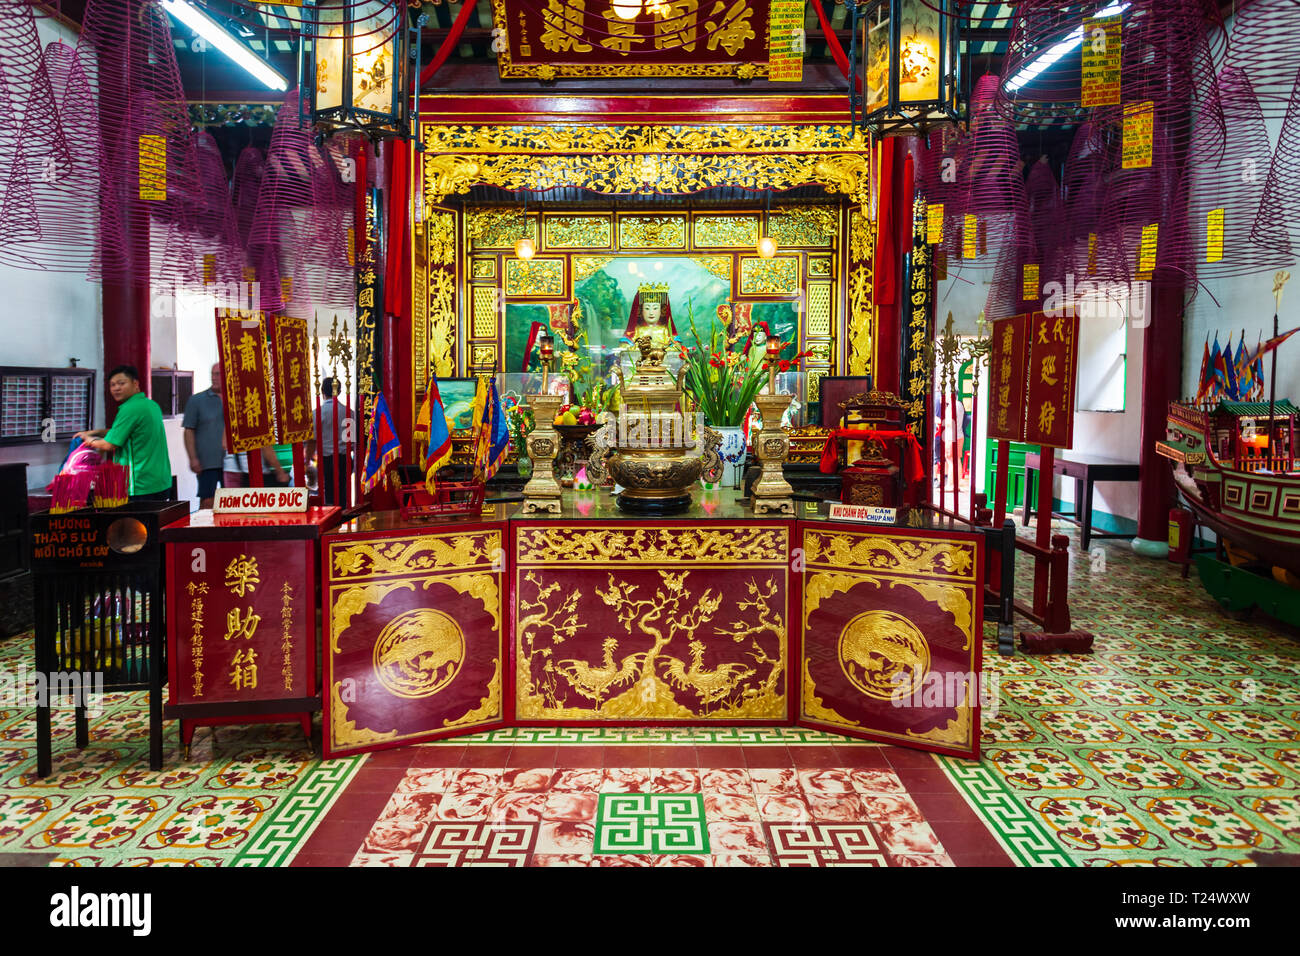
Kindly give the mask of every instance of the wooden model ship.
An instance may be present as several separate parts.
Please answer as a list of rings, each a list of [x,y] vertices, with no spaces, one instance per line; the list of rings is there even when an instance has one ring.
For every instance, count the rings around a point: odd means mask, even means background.
[[[1219,402],[1213,406],[1191,402],[1172,402],[1168,411],[1166,440],[1157,442],[1156,451],[1171,461],[1175,483],[1198,521],[1237,548],[1300,577],[1300,475],[1295,456],[1295,428],[1297,409],[1286,399],[1271,402]]]

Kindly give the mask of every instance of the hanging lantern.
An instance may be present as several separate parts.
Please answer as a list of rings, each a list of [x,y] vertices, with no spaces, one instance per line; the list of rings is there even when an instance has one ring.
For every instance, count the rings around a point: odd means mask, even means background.
[[[845,0],[853,16],[853,52],[849,89],[855,122],[879,135],[925,134],[934,125],[961,120],[961,74],[958,50],[958,4],[952,0]]]
[[[759,256],[765,259],[770,259],[774,257],[778,250],[778,245],[777,241],[768,235],[764,235],[759,239],[756,249]]]
[[[516,241],[514,248],[515,253],[518,258],[526,261],[532,259],[536,253],[536,245],[531,237],[525,236]]]
[[[408,135],[408,87],[411,82],[409,49],[411,40],[406,4],[369,0],[324,0],[319,6],[300,6],[304,19],[300,57],[300,88],[310,90],[310,123],[329,130],[355,130],[376,138]]]

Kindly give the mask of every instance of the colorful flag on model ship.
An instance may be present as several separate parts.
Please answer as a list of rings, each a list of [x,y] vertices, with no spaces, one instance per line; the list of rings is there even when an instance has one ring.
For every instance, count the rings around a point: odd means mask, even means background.
[[[1210,401],[1212,396],[1212,367],[1209,346],[1208,332],[1203,348],[1203,354],[1198,383],[1198,387],[1195,400],[1198,404]]]
[[[1244,348],[1244,329],[1243,329],[1233,360],[1234,372],[1239,400],[1246,400],[1253,387],[1251,364],[1247,359],[1247,354]]]
[[[1211,359],[1216,385],[1216,398],[1232,400],[1234,396],[1229,386],[1229,364],[1226,351],[1220,347],[1216,333],[1211,355]]]
[[[1240,393],[1231,343],[1231,337],[1229,333],[1229,341],[1222,354],[1227,393],[1226,397],[1231,401],[1240,401]]]
[[[1277,335],[1258,346],[1248,357],[1247,361],[1253,364],[1257,360],[1269,351],[1275,349],[1292,336],[1300,331],[1300,326],[1287,332]]]
[[[1262,400],[1264,393],[1264,371],[1262,357],[1262,335],[1257,337],[1257,346],[1253,353],[1252,370],[1253,394],[1249,397],[1253,400]]]
[[[368,493],[379,483],[388,465],[400,455],[401,447],[386,402],[381,392],[376,397],[371,420],[370,436],[362,478],[362,489]]]
[[[432,493],[435,489],[435,476],[440,468],[450,462],[452,448],[450,431],[435,377],[431,380],[413,430],[414,441],[426,443],[421,456],[421,464],[426,476],[426,486]]]
[[[485,482],[491,479],[503,462],[509,447],[509,432],[503,407],[496,387],[495,378],[491,376],[484,376],[479,378],[474,407],[474,421],[478,424],[475,439],[475,475]]]

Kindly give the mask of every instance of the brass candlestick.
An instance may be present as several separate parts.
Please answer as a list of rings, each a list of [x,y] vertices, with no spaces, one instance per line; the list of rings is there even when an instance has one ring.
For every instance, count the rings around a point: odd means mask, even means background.
[[[554,420],[561,403],[561,397],[545,393],[554,357],[553,349],[545,345],[541,348],[542,360],[542,393],[526,396],[527,405],[533,410],[535,429],[526,437],[526,448],[533,465],[533,472],[523,491],[524,499],[522,514],[561,514],[562,489],[554,474],[554,462],[559,446],[559,437],[554,427]]]
[[[753,446],[761,466],[761,472],[752,490],[752,509],[755,515],[794,515],[793,489],[784,477],[783,467],[789,452],[789,439],[781,425],[784,414],[792,400],[792,396],[777,393],[775,387],[776,362],[782,345],[778,341],[773,349],[773,340],[768,341],[768,385],[766,393],[757,394],[754,399],[763,421],[763,427]]]

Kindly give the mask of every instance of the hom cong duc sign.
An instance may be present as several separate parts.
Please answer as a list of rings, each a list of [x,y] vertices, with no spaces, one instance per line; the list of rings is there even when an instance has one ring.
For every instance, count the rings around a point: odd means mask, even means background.
[[[214,514],[277,513],[306,512],[308,502],[308,493],[305,487],[283,488],[250,488],[218,489],[214,501]]]

